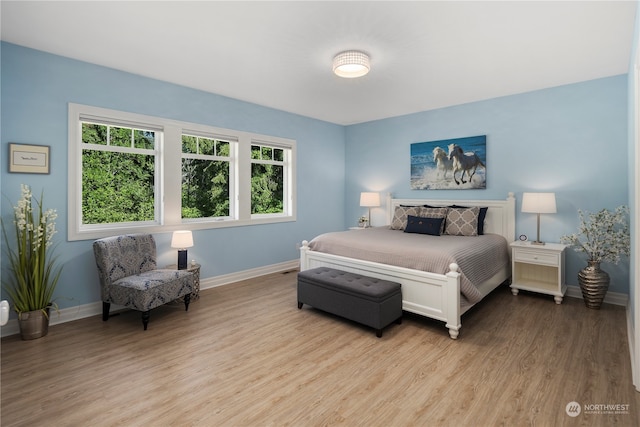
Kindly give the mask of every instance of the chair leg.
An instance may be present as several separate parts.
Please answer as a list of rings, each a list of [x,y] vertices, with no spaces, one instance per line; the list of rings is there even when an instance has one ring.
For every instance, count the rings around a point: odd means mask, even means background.
[[[188,311],[189,303],[190,305],[191,294],[188,294],[184,296],[185,310],[186,311]]]
[[[148,323],[150,318],[150,311],[146,311],[142,312],[142,319],[144,330],[147,330]]]
[[[102,319],[103,321],[107,321],[109,317],[110,303],[106,302],[103,301],[103,310]]]

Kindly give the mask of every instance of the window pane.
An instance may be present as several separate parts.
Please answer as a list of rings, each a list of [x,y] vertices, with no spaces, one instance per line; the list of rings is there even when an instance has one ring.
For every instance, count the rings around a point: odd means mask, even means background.
[[[226,141],[218,141],[217,144],[217,156],[229,157],[230,155],[230,143]]]
[[[274,149],[274,160],[276,161],[280,161],[280,162],[284,161],[284,150],[282,149]]]
[[[100,224],[137,221],[151,221],[155,220],[154,203],[154,156],[89,150],[83,150],[82,157],[82,224]]]
[[[114,146],[125,147],[131,147],[132,137],[132,129],[128,128],[110,127],[110,145]]]
[[[186,135],[182,135],[182,152],[185,153],[197,153],[197,137],[193,136]]]
[[[82,123],[82,143],[92,144],[107,145],[107,125],[102,125],[87,123]]]
[[[251,200],[252,198],[251,214],[282,213],[284,209],[283,197],[284,193],[283,166],[270,165],[266,164],[254,164],[252,166],[252,179],[251,183],[252,189]]]
[[[211,139],[205,138],[199,138],[199,154],[208,155],[215,155],[215,141]]]
[[[251,148],[251,159],[260,159],[260,146],[252,145]]]
[[[229,216],[229,161],[213,161],[193,159],[182,159],[182,218],[200,218]]]
[[[134,147],[141,149],[154,149],[155,143],[155,132],[151,131],[138,130],[134,130]]]
[[[272,160],[272,152],[274,150],[270,147],[262,147],[262,151],[261,149],[262,155],[262,159],[265,160]]]

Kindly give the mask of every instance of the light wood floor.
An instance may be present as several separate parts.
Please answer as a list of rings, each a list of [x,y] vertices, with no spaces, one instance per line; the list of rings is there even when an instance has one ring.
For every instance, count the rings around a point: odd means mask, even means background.
[[[148,330],[144,333],[138,312],[125,312],[104,323],[99,316],[50,327],[49,336],[35,341],[21,341],[17,335],[1,340],[1,426],[310,426],[333,425],[358,426],[555,426],[640,426],[640,394],[632,388],[624,308],[606,304],[600,311],[586,309],[581,300],[567,298],[562,305],[556,305],[552,298],[525,293],[513,297],[507,287],[500,288],[464,316],[459,340],[450,340],[445,324],[406,314],[401,325],[392,324],[379,340],[372,330],[307,307],[297,309],[294,273],[275,274],[201,292],[201,296],[186,313],[183,306],[166,306],[153,311]],[[586,413],[588,408],[607,404],[629,405],[625,414]],[[582,413],[574,419],[564,409],[572,400],[581,404]]]

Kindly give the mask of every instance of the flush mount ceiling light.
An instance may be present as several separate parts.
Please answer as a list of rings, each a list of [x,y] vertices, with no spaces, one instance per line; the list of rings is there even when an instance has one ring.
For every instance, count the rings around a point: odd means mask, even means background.
[[[363,52],[352,50],[339,53],[333,58],[333,71],[338,76],[346,78],[354,78],[364,76],[369,72],[370,68],[369,56]]]

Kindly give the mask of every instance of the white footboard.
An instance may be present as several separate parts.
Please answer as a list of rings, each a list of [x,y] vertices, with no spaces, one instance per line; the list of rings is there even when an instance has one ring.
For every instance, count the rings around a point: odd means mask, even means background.
[[[300,250],[300,271],[324,266],[396,282],[402,285],[403,310],[445,322],[451,338],[457,339],[461,325],[460,292],[460,275],[457,264],[451,263],[449,272],[443,275],[350,258],[318,252],[310,250],[307,241],[303,241]]]

